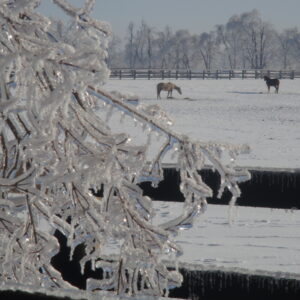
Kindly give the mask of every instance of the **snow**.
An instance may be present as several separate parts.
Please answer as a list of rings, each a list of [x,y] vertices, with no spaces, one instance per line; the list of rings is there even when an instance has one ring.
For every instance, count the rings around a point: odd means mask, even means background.
[[[278,276],[283,276],[300,280],[300,210],[289,210],[262,208],[238,207],[234,207],[234,223],[228,224],[228,207],[223,205],[209,205],[207,211],[199,218],[191,229],[180,232],[176,239],[183,250],[183,255],[178,258],[181,265],[188,268],[213,270],[214,269],[220,269],[245,273]],[[156,219],[153,222],[161,222],[164,220],[175,217],[177,213],[181,210],[182,203],[166,202],[157,201],[153,203],[157,213]]]
[[[139,96],[139,104],[153,105],[158,104],[166,110],[174,121],[173,130],[199,140],[238,144],[249,144],[252,153],[240,157],[235,164],[256,169],[267,169],[272,168],[287,169],[291,171],[298,171],[300,167],[300,80],[281,80],[279,94],[275,94],[273,89],[268,93],[264,80],[173,80],[173,82],[182,88],[183,94],[179,95],[173,90],[173,99],[166,99],[166,92],[161,92],[162,100],[156,100],[156,84],[162,80],[109,80],[104,87],[106,91],[115,90],[133,93]],[[208,205],[208,209],[197,221],[192,229],[183,232],[176,238],[183,249],[183,256],[179,257],[179,263],[187,268],[206,269],[221,269],[246,273],[286,277],[300,279],[300,211],[262,208],[236,207],[232,212],[235,220],[232,225],[228,223],[228,206]],[[180,210],[182,203],[166,202],[153,202],[158,214],[155,222],[170,219]],[[138,139],[144,138],[143,133],[133,126],[131,132],[132,136]],[[114,119],[109,126],[114,126]]]
[[[138,95],[140,104],[152,105],[157,103],[170,115],[174,122],[173,129],[177,132],[184,134],[201,141],[215,141],[236,144],[248,144],[251,149],[251,154],[240,157],[236,163],[241,166],[245,166],[253,168],[286,168],[295,170],[300,168],[300,157],[299,153],[300,143],[300,80],[281,80],[279,94],[275,94],[274,89],[267,93],[267,87],[262,79],[230,80],[172,80],[172,82],[181,87],[183,94],[179,95],[174,89],[172,99],[166,99],[167,92],[161,92],[161,100],[156,100],[156,84],[163,80],[109,80],[104,87],[106,91],[118,90],[124,93]],[[133,130],[131,134],[139,134]]]

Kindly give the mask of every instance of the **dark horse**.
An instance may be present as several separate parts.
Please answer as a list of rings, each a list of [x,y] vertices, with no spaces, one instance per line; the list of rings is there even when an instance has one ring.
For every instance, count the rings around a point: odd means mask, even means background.
[[[280,81],[277,79],[270,79],[268,76],[264,76],[264,81],[265,79],[268,88],[268,92],[270,92],[270,87],[273,86],[275,87],[276,91],[276,93],[278,93]]]

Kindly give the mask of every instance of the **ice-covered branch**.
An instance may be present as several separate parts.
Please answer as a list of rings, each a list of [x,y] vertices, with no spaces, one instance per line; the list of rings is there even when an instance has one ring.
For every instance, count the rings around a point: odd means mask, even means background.
[[[62,0],[53,0],[53,2],[61,8],[69,15],[77,20],[78,24],[88,27],[93,27],[97,29],[107,35],[111,35],[111,30],[109,25],[107,23],[94,20],[88,16],[89,14],[92,10],[95,3],[95,0],[86,0],[83,8],[76,8],[69,3],[68,1]]]
[[[102,270],[102,274],[96,279],[88,278],[87,290],[113,290],[120,294],[138,295],[142,294],[157,295],[167,294],[169,287],[181,285],[182,277],[177,270],[171,271],[162,263],[162,257],[169,254],[180,255],[181,250],[172,239],[179,230],[191,227],[195,217],[206,210],[206,199],[213,191],[203,182],[199,172],[208,162],[221,174],[221,194],[226,186],[236,198],[239,194],[238,182],[249,179],[248,171],[223,162],[221,154],[226,152],[233,159],[245,148],[192,140],[173,131],[169,117],[159,106],[135,107],[104,91],[101,86],[110,74],[105,62],[107,55],[107,36],[110,32],[105,23],[94,20],[89,16],[95,1],[85,1],[83,8],[75,8],[66,0],[53,1],[75,21],[66,28],[51,22],[34,11],[40,1],[1,1],[0,8],[1,32],[0,37],[0,109],[0,240],[2,244],[0,255],[0,280],[8,284],[27,284],[33,287],[72,288],[51,265],[51,259],[59,252],[59,242],[53,235],[57,231],[64,235],[71,250],[70,259],[78,245],[84,245],[84,253],[80,262],[82,274],[89,261],[94,269]],[[155,187],[163,178],[162,163],[167,154],[175,154],[181,178],[180,189],[185,198],[184,210],[175,218],[159,225],[152,223],[154,214],[151,198],[145,196],[138,183],[149,180]],[[130,141],[130,131],[124,128],[122,133],[112,130],[108,125],[107,119],[118,111],[141,124],[141,128],[148,128],[148,143]],[[159,143],[152,156],[148,156],[152,131],[163,136],[163,141]],[[106,118],[96,109],[100,102],[109,107]],[[107,248],[115,253],[108,259],[106,254]]]
[[[139,120],[151,126],[151,130],[164,134],[168,137],[166,142],[158,152],[151,164],[151,173],[156,164],[160,170],[160,165],[165,152],[172,149],[176,142],[180,153],[180,158],[178,162],[180,165],[181,169],[190,171],[189,177],[198,177],[196,185],[202,184],[206,190],[204,198],[209,197],[211,192],[202,181],[200,183],[200,176],[197,171],[203,168],[205,159],[217,170],[221,177],[221,184],[219,192],[219,198],[226,187],[230,190],[234,198],[239,197],[240,193],[237,183],[251,179],[250,178],[250,174],[246,169],[240,168],[234,168],[233,164],[224,165],[220,159],[222,153],[227,151],[230,156],[232,161],[240,154],[245,154],[249,152],[249,147],[246,145],[236,146],[225,144],[210,143],[197,141],[198,142],[193,142],[187,137],[174,132],[162,123],[127,103],[114,97],[108,93],[102,90],[97,90],[91,86],[88,87],[100,98],[109,103],[113,106]],[[161,178],[159,174],[158,178]]]

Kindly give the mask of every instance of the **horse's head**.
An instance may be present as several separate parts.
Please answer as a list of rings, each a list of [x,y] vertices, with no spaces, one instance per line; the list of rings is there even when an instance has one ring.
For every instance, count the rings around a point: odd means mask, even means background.
[[[180,95],[182,94],[181,88],[177,86],[173,87],[177,90]]]

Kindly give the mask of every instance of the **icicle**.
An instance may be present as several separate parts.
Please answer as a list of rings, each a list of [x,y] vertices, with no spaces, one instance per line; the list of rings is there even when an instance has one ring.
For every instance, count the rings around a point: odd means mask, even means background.
[[[237,209],[235,205],[236,199],[237,198],[233,196],[230,201],[228,213],[228,216],[229,224],[232,225],[236,219],[237,211]]]
[[[113,114],[114,107],[112,106],[114,105],[110,105],[109,109],[107,113],[105,121],[106,121],[107,124],[110,120]]]
[[[123,124],[125,119],[125,114],[123,110],[121,113],[120,122],[119,120],[120,124]]]
[[[134,127],[137,127],[138,123],[138,121],[135,117],[134,119],[133,117]]]

